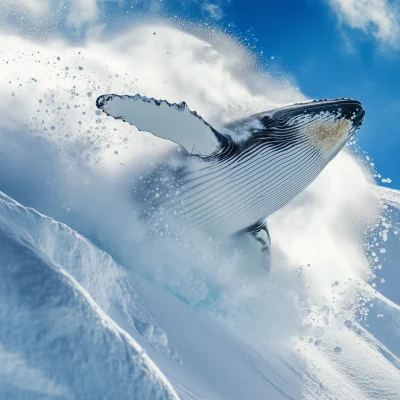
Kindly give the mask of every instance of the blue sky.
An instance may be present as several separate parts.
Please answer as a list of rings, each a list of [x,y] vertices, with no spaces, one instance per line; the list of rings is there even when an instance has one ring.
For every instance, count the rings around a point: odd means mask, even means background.
[[[400,112],[400,6],[394,0],[284,0],[278,1],[262,0],[73,0],[63,1],[49,0],[34,1],[26,0],[15,0],[32,16],[41,17],[40,22],[30,30],[27,18],[21,19],[14,7],[4,5],[9,23],[14,18],[15,24],[21,24],[30,35],[40,34],[40,28],[49,34],[60,29],[60,19],[64,34],[74,40],[82,38],[86,29],[101,24],[108,30],[119,30],[123,26],[135,24],[139,15],[145,14],[156,17],[176,17],[215,25],[231,33],[249,45],[259,56],[264,69],[277,74],[290,74],[305,95],[311,98],[353,97],[362,101],[367,111],[366,121],[358,135],[359,143],[374,161],[381,178],[391,178],[392,182],[387,186],[400,189],[400,131],[397,117]],[[46,20],[41,13],[46,7],[52,11],[52,17]],[[388,185],[380,179],[379,184]]]

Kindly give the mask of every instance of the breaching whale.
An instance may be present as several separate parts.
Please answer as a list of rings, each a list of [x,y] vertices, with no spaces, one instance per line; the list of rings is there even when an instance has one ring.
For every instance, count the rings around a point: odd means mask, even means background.
[[[225,239],[230,238],[237,243],[251,241],[259,247],[262,266],[269,271],[270,264],[270,236],[266,222],[266,218],[285,205],[308,186],[337,154],[360,127],[366,114],[360,101],[347,98],[304,102],[262,112],[228,124],[218,131],[195,112],[191,111],[185,102],[175,104],[138,95],[134,96],[108,94],[97,97],[96,106],[110,116],[127,122],[141,130],[176,143],[181,155],[178,163],[167,168],[165,162],[159,162],[159,167],[151,173],[152,179],[144,180],[141,186],[136,188],[146,206],[143,213],[156,215],[160,220],[168,212],[185,225],[195,226],[207,231],[213,237]]]

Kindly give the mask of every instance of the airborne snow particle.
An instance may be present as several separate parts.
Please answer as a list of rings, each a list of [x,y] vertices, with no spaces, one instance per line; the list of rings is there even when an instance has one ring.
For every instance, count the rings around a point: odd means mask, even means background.
[[[338,346],[336,347],[332,350],[336,353],[340,354],[342,352],[342,348]]]

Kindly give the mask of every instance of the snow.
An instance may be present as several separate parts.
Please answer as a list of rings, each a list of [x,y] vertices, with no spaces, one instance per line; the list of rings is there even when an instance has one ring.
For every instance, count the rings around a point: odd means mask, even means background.
[[[265,345],[258,349],[235,334],[230,329],[181,301],[165,289],[135,273],[128,273],[105,253],[68,227],[22,206],[1,193],[0,199],[2,287],[2,320],[8,322],[1,325],[1,390],[6,394],[21,399],[28,390],[30,398],[59,398],[68,398],[101,395],[123,398],[134,394],[140,398],[175,398],[162,375],[132,338],[136,339],[164,372],[183,399],[203,398],[212,399],[263,399],[267,392],[270,399],[338,397],[343,398],[396,398],[399,389],[398,372],[398,341],[393,336],[391,345],[395,355],[361,327],[347,328],[333,323],[324,334],[322,341],[300,341],[297,354],[284,347]],[[390,326],[398,331],[400,308],[381,296],[375,300],[393,320]],[[141,375],[139,386],[135,377]]]
[[[271,275],[267,276],[256,268],[242,269],[238,257],[221,255],[214,242],[194,231],[187,242],[171,242],[161,237],[148,239],[135,215],[135,205],[130,198],[131,181],[146,180],[146,167],[172,147],[116,120],[104,120],[96,111],[94,102],[99,93],[140,93],[177,102],[185,100],[217,128],[225,122],[284,102],[301,100],[301,94],[293,88],[283,89],[246,63],[251,58],[237,43],[206,40],[168,25],[142,25],[106,41],[89,38],[83,49],[78,49],[65,42],[31,42],[19,36],[0,35],[0,49],[7,62],[2,64],[5,78],[0,83],[0,111],[9,117],[0,120],[0,341],[0,397],[20,399],[107,398],[240,400],[245,399],[398,399],[400,388],[399,244],[400,214],[400,192],[374,186],[370,172],[350,153],[341,153],[309,188],[268,221],[273,242]],[[175,57],[179,69],[164,61],[167,51]]]
[[[135,394],[141,398],[174,398],[165,379],[132,338],[137,340],[168,377],[182,399],[206,398],[211,399],[263,399],[267,392],[270,399],[338,397],[343,398],[396,398],[399,388],[399,341],[395,333],[388,338],[386,328],[398,333],[400,308],[381,296],[376,297],[374,311],[384,312],[388,326],[376,325],[372,330],[378,339],[383,333],[383,344],[357,324],[349,328],[334,322],[325,332],[322,339],[298,342],[298,355],[286,347],[264,345],[258,348],[237,336],[232,330],[178,299],[169,291],[135,273],[128,273],[105,253],[68,227],[20,205],[2,194],[0,198],[2,289],[1,309],[2,321],[8,321],[1,325],[1,391],[6,395],[21,398],[29,392],[29,398],[69,398],[99,394],[122,398]],[[134,378],[142,371],[139,385]]]
[[[0,375],[1,379],[0,394],[6,398],[28,398],[32,399],[53,398],[131,398],[178,399],[169,383],[132,337],[125,332],[107,316],[89,294],[66,269],[55,261],[54,252],[74,251],[96,254],[98,261],[105,260],[107,266],[109,257],[93,247],[77,234],[66,227],[31,210],[25,209],[0,192],[0,257],[1,271],[0,284],[1,302],[0,313],[2,323],[0,329]],[[68,257],[61,257],[68,267]],[[83,273],[89,273],[80,266]]]

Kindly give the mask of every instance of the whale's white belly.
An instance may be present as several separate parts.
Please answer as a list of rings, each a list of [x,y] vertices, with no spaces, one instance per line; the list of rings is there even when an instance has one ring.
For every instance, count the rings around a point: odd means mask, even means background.
[[[246,228],[264,219],[286,204],[312,182],[320,172],[322,161],[318,152],[307,146],[299,145],[277,150],[271,146],[256,147],[226,160],[219,161],[188,173],[185,180],[184,188],[174,201],[174,212],[182,218],[185,222],[209,231],[229,235]]]

